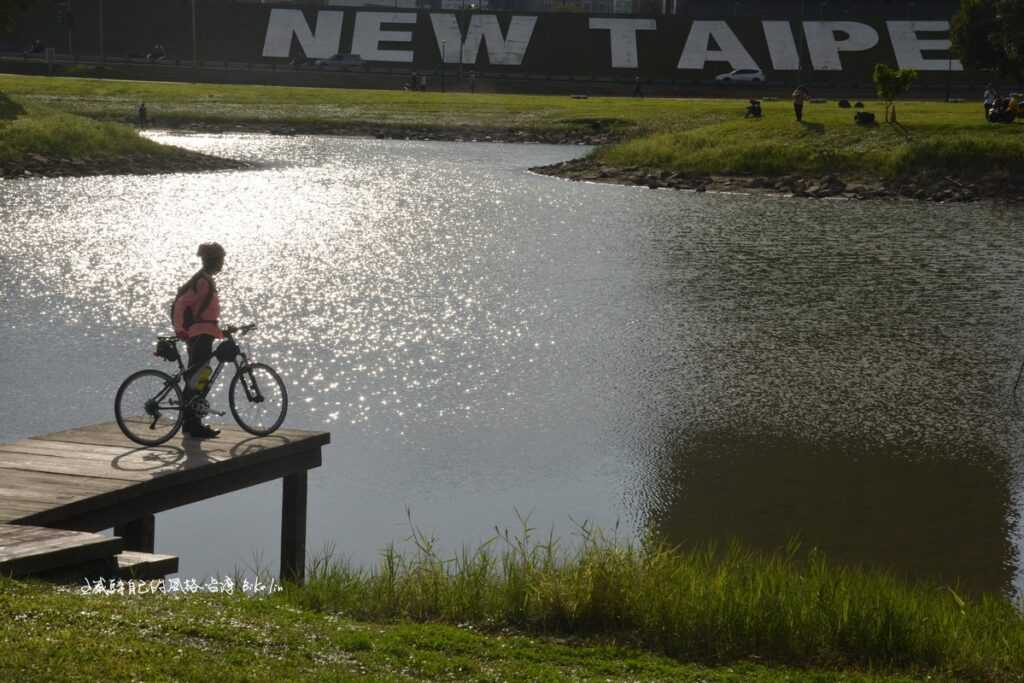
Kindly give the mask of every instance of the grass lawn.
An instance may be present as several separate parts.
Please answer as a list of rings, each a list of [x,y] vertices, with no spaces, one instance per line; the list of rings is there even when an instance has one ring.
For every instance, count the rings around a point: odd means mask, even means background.
[[[297,608],[280,594],[261,597],[215,594],[97,596],[58,591],[51,585],[0,580],[0,680],[25,682],[78,681],[436,681],[671,681],[675,683],[771,683],[794,682],[835,683],[893,683],[923,679],[914,676],[768,666],[748,661],[716,666],[688,664],[640,650],[594,639],[570,640],[497,631],[484,633],[472,628],[430,623],[370,623]]]
[[[154,142],[139,135],[134,129],[120,124],[98,121],[30,103],[23,107],[18,103],[0,94],[0,163],[17,161],[28,154],[76,158],[115,157],[134,154],[145,155],[174,154],[177,150]]]
[[[387,547],[377,567],[355,568],[325,556],[313,559],[306,584],[267,595],[182,592],[152,595],[83,595],[79,589],[0,579],[0,680],[349,680],[360,676],[375,680],[580,680],[781,682],[910,681],[1024,681],[1024,619],[1019,606],[1000,596],[961,597],[951,587],[908,583],[879,572],[833,566],[814,552],[799,555],[796,546],[773,554],[754,553],[735,546],[682,551],[648,544],[635,548],[583,527],[583,543],[573,551],[561,550],[557,540],[535,541],[525,525],[518,537],[504,533],[476,549],[449,558],[435,555],[432,541],[415,532],[416,552],[404,556]]]
[[[882,123],[882,104],[869,100],[865,108],[878,114],[879,126],[855,126],[852,109],[839,109],[834,102],[806,105],[804,125],[795,121],[788,101],[764,102],[764,119],[742,119],[745,102],[736,99],[574,98],[566,96],[505,95],[190,84],[0,75],[0,89],[28,107],[41,105],[102,120],[132,120],[139,103],[145,101],[154,120],[217,125],[274,124],[323,127],[339,132],[372,126],[379,130],[456,131],[462,129],[586,134],[600,129],[620,141],[595,151],[594,161],[616,166],[634,166],[692,174],[765,175],[837,173],[880,178],[918,174],[948,174],[970,177],[982,174],[1017,176],[1024,172],[1024,138],[1020,124],[990,124],[983,120],[980,104],[910,101],[897,104],[899,127]]]

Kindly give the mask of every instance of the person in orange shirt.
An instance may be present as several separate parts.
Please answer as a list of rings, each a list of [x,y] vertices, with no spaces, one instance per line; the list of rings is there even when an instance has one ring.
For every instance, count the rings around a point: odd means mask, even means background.
[[[187,343],[189,365],[186,374],[186,387],[183,397],[185,408],[183,431],[185,435],[197,438],[215,438],[219,431],[201,423],[201,419],[189,406],[190,401],[199,394],[198,381],[202,370],[213,357],[213,339],[223,339],[224,335],[219,326],[220,304],[213,276],[220,272],[224,266],[225,251],[220,244],[213,242],[200,245],[196,254],[202,259],[202,268],[197,272],[178,290],[173,309],[174,326],[176,335]]]

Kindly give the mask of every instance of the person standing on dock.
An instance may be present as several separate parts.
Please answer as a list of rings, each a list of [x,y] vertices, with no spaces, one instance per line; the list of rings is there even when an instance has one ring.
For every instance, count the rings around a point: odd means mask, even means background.
[[[219,431],[201,423],[201,419],[190,406],[190,401],[201,393],[207,379],[203,371],[213,357],[213,339],[224,339],[218,323],[220,304],[213,276],[222,270],[226,251],[215,242],[200,244],[197,254],[202,260],[202,268],[196,273],[178,290],[173,307],[173,317],[176,336],[186,341],[189,364],[186,373],[186,387],[183,398],[185,412],[183,428],[184,435],[199,438],[215,438]]]

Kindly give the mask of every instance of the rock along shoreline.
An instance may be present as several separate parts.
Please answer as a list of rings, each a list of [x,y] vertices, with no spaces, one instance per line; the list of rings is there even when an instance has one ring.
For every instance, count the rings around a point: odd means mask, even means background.
[[[991,175],[968,181],[950,176],[917,176],[889,179],[842,178],[834,174],[819,176],[786,175],[777,177],[713,175],[687,175],[682,173],[634,166],[616,168],[589,157],[529,169],[535,173],[579,181],[642,186],[654,189],[665,188],[696,191],[766,193],[811,198],[876,199],[906,199],[937,202],[969,202],[986,199],[1024,201],[1024,183],[1008,176]]]

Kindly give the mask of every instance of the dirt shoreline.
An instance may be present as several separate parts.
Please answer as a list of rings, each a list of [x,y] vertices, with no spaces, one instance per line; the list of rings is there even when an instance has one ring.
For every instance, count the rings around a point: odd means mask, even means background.
[[[170,173],[183,173],[252,168],[253,164],[243,161],[212,156],[179,149],[175,154],[134,154],[112,157],[85,157],[79,158],[31,154],[14,161],[0,161],[0,178],[7,179],[69,177],[82,177],[102,175],[148,175]]]
[[[988,175],[969,181],[951,176],[918,176],[889,179],[841,177],[835,174],[820,176],[787,175],[778,177],[713,175],[687,175],[677,172],[637,167],[614,167],[589,157],[529,169],[537,173],[571,180],[683,190],[780,194],[811,198],[879,199],[906,199],[939,202],[968,202],[986,199],[1024,201],[1024,183],[1004,175]]]
[[[599,121],[595,121],[591,131],[567,130],[534,130],[523,128],[497,128],[482,126],[461,126],[449,127],[381,125],[363,122],[345,122],[299,123],[250,121],[235,123],[198,121],[189,119],[160,118],[159,129],[188,132],[218,134],[245,132],[279,135],[327,135],[347,137],[366,137],[380,139],[464,142],[493,142],[580,145],[600,146],[618,141],[622,137],[610,131]]]

